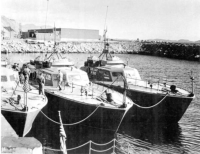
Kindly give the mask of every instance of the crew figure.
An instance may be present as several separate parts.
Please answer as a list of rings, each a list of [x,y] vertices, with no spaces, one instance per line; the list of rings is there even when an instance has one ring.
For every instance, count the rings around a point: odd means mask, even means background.
[[[23,72],[24,76],[27,76],[29,78],[31,72],[27,65],[24,65]]]
[[[62,90],[61,86],[63,79],[63,74],[59,69],[58,71],[58,76],[57,74],[58,84],[59,90]]]
[[[29,79],[31,71],[30,70],[27,65],[24,65],[23,72],[24,78],[25,80],[24,81],[26,84],[26,81],[29,85],[29,89],[32,90],[29,83]]]
[[[21,109],[24,109],[25,106],[24,105],[22,102],[21,97],[21,95],[18,95],[17,98],[16,104],[20,106]]]
[[[19,72],[19,78],[20,84],[24,84],[24,80],[25,80],[24,76],[22,72]]]
[[[44,91],[45,79],[43,75],[43,73],[40,73],[39,77],[38,77],[39,91],[39,96],[40,94],[45,95]]]

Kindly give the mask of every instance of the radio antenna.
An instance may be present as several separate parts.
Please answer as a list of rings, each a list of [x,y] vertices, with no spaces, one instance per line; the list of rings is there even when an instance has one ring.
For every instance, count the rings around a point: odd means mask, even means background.
[[[106,14],[104,27],[104,29],[105,31],[107,17],[108,7],[107,5]]]
[[[106,14],[104,27],[103,34],[104,44],[106,40],[107,27],[106,24],[107,17],[108,7],[107,5]]]
[[[47,0],[47,5],[46,14],[45,23],[45,27],[44,40],[45,41],[46,28],[47,15],[48,9],[48,4],[49,0]]]

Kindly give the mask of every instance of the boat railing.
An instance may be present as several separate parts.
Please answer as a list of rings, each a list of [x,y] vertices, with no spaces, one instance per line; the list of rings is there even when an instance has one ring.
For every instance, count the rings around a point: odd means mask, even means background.
[[[90,153],[95,152],[102,153],[109,152],[113,154],[117,153],[118,152],[125,153],[123,154],[128,154],[131,152],[129,151],[134,151],[134,146],[132,146],[129,144],[127,144],[128,148],[126,149],[122,148],[122,143],[118,142],[115,138],[110,141],[106,143],[98,143],[94,142],[91,140],[83,144],[76,147],[70,148],[65,150],[67,151],[67,152],[80,149],[80,148],[89,147],[88,152],[88,154],[92,154]],[[53,151],[54,153],[58,152],[57,153],[64,151],[60,149],[55,149],[47,147],[43,147],[43,150],[44,154],[48,154],[50,152],[48,151]],[[98,150],[97,148],[98,146],[99,148]],[[94,148],[95,146],[96,148]],[[106,148],[103,148],[104,147]]]
[[[107,90],[112,93],[113,93],[113,89],[108,87],[103,86],[92,82],[89,82],[89,84],[85,85],[84,86],[73,82],[71,82],[67,84],[71,90],[71,94],[72,92],[73,94],[75,86],[80,88],[80,95],[82,96],[86,96],[86,97],[90,95],[93,98],[99,99],[99,98],[104,100],[105,103],[106,100],[106,95],[102,95],[107,93],[106,92]],[[121,95],[117,95],[117,99],[115,96],[114,100],[117,102],[121,100],[125,96]],[[114,92],[117,93],[117,91]]]
[[[126,77],[126,78],[128,85],[131,85],[143,87],[150,89],[153,89],[158,91],[162,90],[161,87],[163,88],[167,88],[166,86],[166,82],[161,83],[160,80],[161,79],[147,80],[143,80],[134,78]]]
[[[166,81],[165,79],[161,80],[162,79],[156,79],[144,80],[138,79],[127,77],[126,78],[128,84],[128,88],[130,89],[130,85],[142,87],[149,89],[154,90],[158,92],[160,91],[161,93],[161,91],[164,92],[170,92],[171,90],[170,86],[169,85],[168,86]],[[184,94],[180,92],[178,92],[174,93],[174,94],[186,97],[188,97],[188,94]],[[186,89],[185,91],[187,91]],[[133,81],[130,81],[131,80]]]
[[[109,89],[109,87],[102,86],[98,84],[91,82],[88,83],[90,84],[83,85],[75,83],[72,81],[73,82],[69,82],[66,84],[64,84],[69,86],[70,89],[71,87],[71,91],[73,94],[73,90],[75,87],[79,87],[80,89],[81,96],[84,95],[84,92],[86,96],[89,94],[91,94],[93,98],[95,91],[97,91],[101,94],[98,96],[102,96],[102,95],[105,91]],[[113,90],[112,88],[111,90]]]
[[[104,86],[91,82],[88,83],[90,84],[83,85],[72,82],[65,83],[64,86],[65,84],[69,91],[70,89],[72,94],[74,92],[74,88],[76,87],[80,88],[80,96],[84,96],[86,97],[91,96],[93,100],[94,99],[101,100],[101,101],[112,105],[116,107],[120,107],[118,106],[122,103],[118,103],[121,102],[123,99],[123,103],[125,103],[126,102],[124,97],[127,97],[124,95],[120,95],[120,93],[116,91],[115,92],[113,88],[110,88],[111,85],[116,81],[116,79],[114,82],[110,84],[110,86]],[[111,99],[118,104],[112,104],[112,100],[111,102],[107,101],[108,99],[109,98],[113,96],[113,95],[116,96]],[[76,91],[77,93],[77,90]]]

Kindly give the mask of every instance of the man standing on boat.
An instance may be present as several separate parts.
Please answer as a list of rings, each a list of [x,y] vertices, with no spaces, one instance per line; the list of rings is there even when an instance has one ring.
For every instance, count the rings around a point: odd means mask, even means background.
[[[22,69],[23,69],[24,81],[25,84],[26,82],[29,87],[29,90],[32,90],[29,83],[29,79],[31,71],[30,70],[26,64],[25,64]]]
[[[63,73],[59,70],[58,69],[58,74],[57,78],[58,80],[58,84],[59,90],[62,90],[61,86],[63,79]]]
[[[45,95],[44,92],[45,79],[42,72],[41,74],[40,72],[40,75],[38,79],[39,89],[39,96],[40,94]]]

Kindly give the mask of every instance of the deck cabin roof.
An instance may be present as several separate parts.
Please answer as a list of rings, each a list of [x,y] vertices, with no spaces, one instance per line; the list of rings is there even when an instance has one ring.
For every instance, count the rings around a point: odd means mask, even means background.
[[[128,66],[123,67],[125,66],[109,66],[105,65],[107,66],[96,67],[99,69],[106,70],[112,72],[123,72],[125,70],[133,70],[135,69]]]
[[[58,70],[59,70],[63,73],[73,73],[71,72],[76,73],[80,73],[80,70],[77,69],[73,67],[66,68],[68,67],[63,68],[59,68],[53,67],[51,68],[40,69],[41,71],[49,74],[58,74]]]

